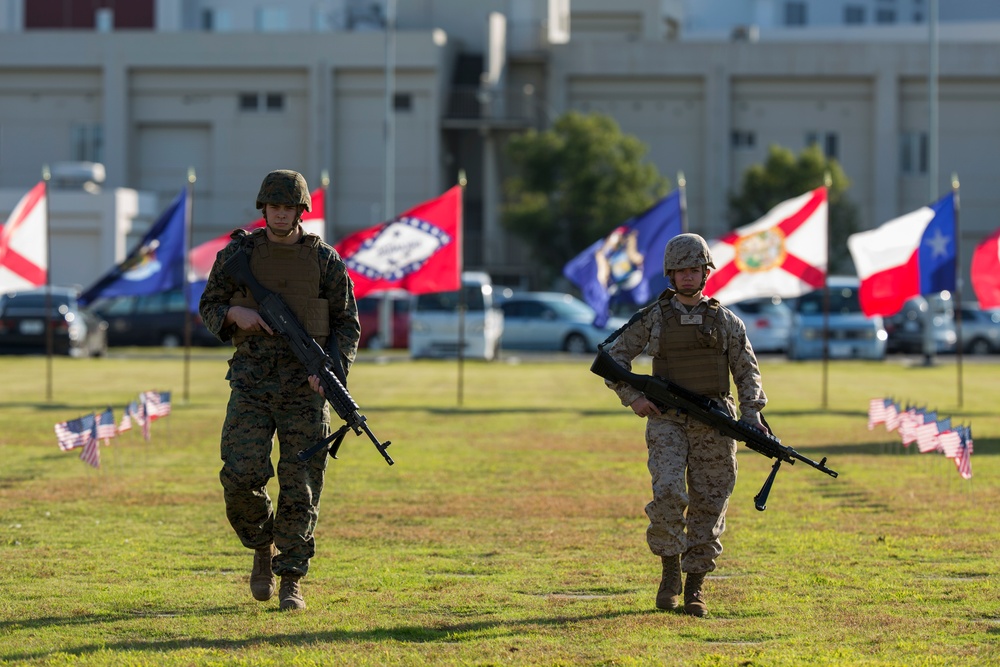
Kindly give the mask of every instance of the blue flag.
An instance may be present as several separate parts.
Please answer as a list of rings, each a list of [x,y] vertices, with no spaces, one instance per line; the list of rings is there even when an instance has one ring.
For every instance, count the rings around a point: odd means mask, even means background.
[[[186,240],[187,190],[183,189],[126,259],[106,274],[84,292],[79,299],[84,306],[102,297],[128,296],[154,294],[182,287],[184,283],[184,267],[187,244]]]
[[[565,265],[562,274],[580,289],[584,299],[596,312],[594,326],[603,327],[609,316],[609,308],[612,303],[646,304],[653,295],[651,285],[661,277],[664,248],[669,240],[683,231],[681,194],[678,189],[647,210],[623,223],[606,237],[597,241]]]

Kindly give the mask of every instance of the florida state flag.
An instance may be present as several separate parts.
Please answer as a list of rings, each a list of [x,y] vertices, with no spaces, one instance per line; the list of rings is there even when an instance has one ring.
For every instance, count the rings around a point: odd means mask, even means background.
[[[710,275],[703,291],[726,305],[750,298],[777,296],[792,298],[823,287],[827,269],[828,231],[826,189],[821,187],[779,204],[756,222],[737,229],[712,243],[710,248],[716,269]]]
[[[339,241],[335,247],[345,261],[354,284],[354,296],[359,299],[371,292],[396,288],[414,294],[454,291],[460,289],[462,206],[462,191],[460,186],[455,186],[436,198],[418,205],[392,220],[357,232]]]

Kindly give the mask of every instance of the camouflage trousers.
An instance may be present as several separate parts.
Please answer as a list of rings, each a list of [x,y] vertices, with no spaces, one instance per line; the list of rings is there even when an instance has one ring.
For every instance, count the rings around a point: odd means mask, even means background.
[[[243,545],[252,549],[263,548],[273,542],[280,553],[273,559],[273,568],[276,575],[305,575],[315,551],[314,537],[328,456],[319,454],[304,463],[298,460],[297,453],[317,443],[329,434],[329,409],[323,397],[312,391],[301,375],[293,379],[272,371],[249,389],[233,381],[221,441],[222,469],[220,473],[228,519]],[[273,507],[266,486],[275,473],[271,458],[275,432],[279,442],[277,509]]]
[[[661,556],[682,555],[682,571],[698,573],[714,571],[716,559],[723,551],[720,537],[725,529],[725,514],[737,477],[736,440],[720,435],[716,429],[682,415],[669,413],[647,419],[646,437],[648,452],[648,468],[651,475],[653,498],[644,508],[650,522],[646,533],[648,546],[654,554]]]

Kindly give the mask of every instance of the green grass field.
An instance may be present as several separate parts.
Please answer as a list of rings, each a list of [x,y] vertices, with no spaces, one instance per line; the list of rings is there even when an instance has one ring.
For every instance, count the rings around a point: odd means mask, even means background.
[[[989,665],[1000,664],[1000,566],[997,561],[1000,430],[997,362],[963,364],[961,406],[953,358],[930,367],[898,363],[835,362],[828,366],[826,408],[822,364],[762,361],[769,420],[783,442],[841,472],[836,480],[802,465],[782,466],[765,512],[756,512],[752,499],[767,475],[771,462],[740,445],[739,473],[718,570],[707,580],[708,620],[654,610],[660,563],[646,549],[644,507],[650,493],[642,425],[589,370],[590,358],[514,363],[438,362],[361,358],[351,375],[351,390],[378,437],[389,441],[396,466],[388,467],[366,438],[350,435],[329,470],[317,536],[318,555],[303,586],[309,610],[288,615],[250,597],[247,583],[253,553],[241,547],[225,519],[219,478],[218,438],[227,397],[226,350],[198,351],[187,368],[180,353],[89,360],[54,359],[50,371],[44,357],[0,357],[0,661],[12,664],[65,665]],[[882,427],[867,429],[868,398],[889,396],[934,408],[974,427],[973,480],[962,480],[948,458],[908,451]],[[53,424],[111,405],[120,420],[123,405],[147,388],[173,391],[174,414],[153,424],[150,443],[131,430],[102,449],[102,468],[95,470],[56,446]]]

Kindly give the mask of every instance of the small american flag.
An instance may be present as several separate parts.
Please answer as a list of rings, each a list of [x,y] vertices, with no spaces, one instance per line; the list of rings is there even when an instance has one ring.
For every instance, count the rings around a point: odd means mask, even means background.
[[[890,400],[886,409],[885,425],[888,432],[896,430],[900,424],[900,414],[898,410],[898,407],[895,402]]]
[[[170,392],[166,392],[146,391],[141,394],[141,399],[145,406],[147,414],[153,422],[162,417],[169,415],[171,411]]]
[[[956,430],[948,430],[939,434],[938,439],[940,449],[944,455],[949,458],[957,458],[961,445],[961,436]]]
[[[97,416],[96,421],[96,438],[105,440],[105,445],[108,445],[110,438],[116,437],[118,431],[116,427],[112,408],[109,407]]]
[[[55,432],[60,449],[64,451],[69,451],[78,447],[82,447],[91,439],[95,426],[95,418],[93,413],[88,415],[64,422],[55,424]]]
[[[971,479],[972,475],[971,464],[971,455],[973,452],[973,444],[971,427],[965,426],[960,426],[959,431],[961,443],[959,453],[954,459],[958,471],[963,479]]]
[[[100,453],[99,440],[97,436],[95,427],[88,439],[84,444],[80,457],[81,460],[95,468],[100,468]]]
[[[869,400],[868,415],[868,430],[873,430],[876,424],[884,424],[886,419],[886,407],[887,399],[879,398],[873,398]]]
[[[907,446],[916,440],[916,428],[923,423],[923,410],[912,407],[906,410],[901,416],[899,430],[903,445]]]
[[[918,448],[921,453],[925,453],[939,449],[938,437],[939,429],[935,412],[928,412],[923,417],[924,423],[915,427],[915,437]]]

